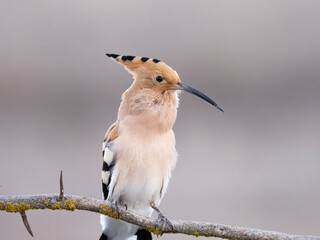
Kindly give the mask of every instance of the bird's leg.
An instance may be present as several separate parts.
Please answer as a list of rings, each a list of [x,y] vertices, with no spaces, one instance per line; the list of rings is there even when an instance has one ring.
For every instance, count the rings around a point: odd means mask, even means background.
[[[172,224],[162,212],[158,209],[153,201],[150,204],[150,205],[157,213],[158,214],[158,218],[156,223],[157,225],[159,224],[161,225],[160,229],[162,233],[161,235],[162,235],[165,228],[165,225],[168,224],[171,228],[173,231],[173,226]]]

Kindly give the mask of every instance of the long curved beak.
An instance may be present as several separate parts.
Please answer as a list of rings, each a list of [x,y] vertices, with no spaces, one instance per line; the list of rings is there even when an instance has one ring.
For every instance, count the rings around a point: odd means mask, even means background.
[[[173,87],[173,89],[178,90],[180,90],[188,92],[196,96],[197,96],[211,104],[222,112],[224,112],[222,108],[221,108],[211,99],[207,96],[196,89],[193,88],[185,84],[180,81]]]

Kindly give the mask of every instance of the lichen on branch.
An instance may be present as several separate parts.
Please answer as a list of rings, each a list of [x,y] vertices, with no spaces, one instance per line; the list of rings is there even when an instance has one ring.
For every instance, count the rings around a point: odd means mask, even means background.
[[[70,195],[52,194],[37,194],[39,195],[15,196],[0,196],[0,211],[4,211],[12,213],[19,213],[25,216],[25,212],[29,210],[47,209],[54,210],[66,210],[70,211],[81,210],[94,212],[110,216],[139,226],[157,235],[165,233],[177,233],[197,236],[215,237],[244,240],[274,239],[311,240],[320,240],[320,236],[308,236],[294,235],[278,232],[261,230],[221,224],[190,221],[171,221],[173,228],[171,226],[165,225],[163,233],[157,224],[157,220],[152,218],[143,216],[131,210],[126,210],[125,207],[118,207],[119,212],[112,208],[112,205],[104,201],[92,198],[79,196]],[[27,228],[29,232],[32,230]]]

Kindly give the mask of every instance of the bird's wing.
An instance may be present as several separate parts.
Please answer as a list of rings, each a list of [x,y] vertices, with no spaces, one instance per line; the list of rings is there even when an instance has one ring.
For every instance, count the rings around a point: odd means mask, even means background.
[[[104,140],[102,148],[103,164],[102,169],[102,187],[104,200],[108,199],[109,189],[109,185],[111,180],[112,172],[114,166],[116,161],[116,157],[114,152],[112,148],[113,142],[119,135],[118,132],[118,122],[114,122],[108,130],[104,138]]]

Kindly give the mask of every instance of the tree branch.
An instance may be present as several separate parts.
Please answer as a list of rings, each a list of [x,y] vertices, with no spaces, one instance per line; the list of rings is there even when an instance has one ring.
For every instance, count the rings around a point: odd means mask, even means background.
[[[118,214],[107,202],[87,197],[68,195],[64,195],[61,201],[61,194],[41,194],[39,195],[13,196],[0,196],[0,210],[8,212],[18,212],[23,215],[28,210],[48,209],[55,210],[66,210],[73,211],[77,209],[99,213],[131,223],[132,223],[146,229],[151,232],[158,235],[162,234],[161,230],[157,227],[155,219],[143,216],[130,210],[125,210],[125,208],[120,206]],[[163,233],[178,233],[190,235],[200,236],[215,237],[244,240],[273,239],[299,239],[320,240],[320,236],[310,236],[292,235],[284,233],[247,228],[222,224],[188,221],[171,221],[173,229],[167,225],[165,227]]]

